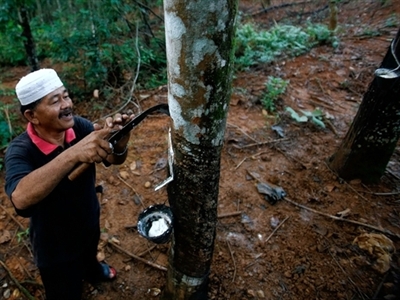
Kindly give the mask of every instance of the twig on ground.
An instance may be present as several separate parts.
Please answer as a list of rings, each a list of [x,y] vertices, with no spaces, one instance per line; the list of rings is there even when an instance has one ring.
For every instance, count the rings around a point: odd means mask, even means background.
[[[330,120],[326,119],[325,121],[328,126],[336,136],[340,136],[339,135],[336,129]]]
[[[218,218],[222,218],[234,216],[240,215],[244,212],[240,211],[236,211],[236,212],[221,214],[218,215]]]
[[[258,259],[263,257],[263,254],[258,254],[253,261],[245,266],[244,269],[246,270],[250,267],[254,265],[256,262],[257,264]]]
[[[120,176],[119,175],[117,176],[119,180],[120,180],[126,185],[130,188],[131,188],[133,192],[137,195],[139,195],[135,189],[129,184]],[[145,207],[140,197],[138,197],[138,199],[143,208],[145,208]]]
[[[227,243],[231,258],[233,262],[234,268],[234,273],[233,275],[232,282],[234,282],[236,274],[237,266],[236,268],[236,263],[234,258],[233,253],[231,249],[231,247],[229,242],[227,239],[226,243]]]
[[[20,267],[24,270],[25,274],[28,276],[31,281],[34,281],[34,279],[31,274],[25,266],[20,262],[18,262]]]
[[[163,271],[167,271],[167,268],[163,266],[159,265],[144,259],[124,249],[111,241],[109,241],[109,245],[110,244],[117,249],[129,256],[144,263],[157,269]]]
[[[242,149],[251,147],[260,146],[268,144],[280,142],[288,140],[288,138],[280,138],[278,139],[265,141],[259,142],[254,143],[245,145],[244,146],[240,146],[234,145],[235,148]]]
[[[12,214],[8,212],[6,208],[2,205],[0,203],[0,208],[2,208],[6,213],[20,228],[20,229],[24,231],[26,229]]]
[[[258,143],[258,141],[249,135],[242,129],[236,125],[229,123],[227,123],[227,125],[235,128],[238,130],[244,135],[255,142]]]
[[[148,248],[144,251],[138,254],[139,257],[141,257],[145,255],[147,253],[149,253],[157,247],[158,246],[154,245],[152,246],[149,248]]]
[[[313,80],[316,81],[323,94],[326,95],[325,89],[323,87],[319,78],[314,77]],[[331,105],[330,102],[329,104]]]
[[[125,225],[124,228],[127,229],[137,229],[137,224],[133,224],[129,225]]]
[[[302,208],[320,215],[328,217],[333,219],[336,220],[345,222],[350,223],[368,228],[377,231],[390,235],[395,237],[400,238],[400,234],[397,234],[390,231],[386,229],[377,227],[372,225],[352,220],[346,219],[318,211],[298,203],[286,197],[282,199],[298,207]]]
[[[245,157],[235,168],[235,170],[239,168],[247,159],[249,157]]]
[[[23,287],[18,280],[14,277],[12,273],[8,268],[3,261],[0,260],[0,263],[2,267],[6,270],[9,275],[11,279],[16,285],[20,291],[24,294],[27,299],[31,300],[35,300],[35,297],[34,297],[30,294],[28,290]]]
[[[346,275],[349,281],[355,288],[363,300],[365,295],[355,283],[349,276],[345,271],[338,261],[337,260],[333,255],[329,249],[329,254],[330,254],[332,258],[341,270],[342,271],[344,275]],[[368,296],[367,299],[369,299]]]
[[[400,194],[400,191],[398,191],[396,192],[381,193],[377,192],[368,192],[371,194],[379,196],[391,196]]]
[[[287,219],[288,221],[289,216],[285,218],[272,232],[265,241],[265,243],[269,241],[269,240],[275,233],[286,221]]]
[[[378,299],[378,296],[381,290],[383,285],[385,282],[387,277],[390,272],[386,272],[381,281],[372,299]]]
[[[307,169],[308,169],[306,165],[304,163],[297,159],[291,156],[290,156],[282,150],[277,147],[274,147],[274,149],[275,149],[282,154],[289,160],[292,160],[296,162],[301,165],[302,168]]]

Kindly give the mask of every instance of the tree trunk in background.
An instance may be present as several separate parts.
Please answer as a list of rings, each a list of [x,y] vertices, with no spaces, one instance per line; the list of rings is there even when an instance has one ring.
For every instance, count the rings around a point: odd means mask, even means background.
[[[390,77],[386,75],[382,77],[376,75],[364,96],[358,111],[345,137],[336,153],[330,158],[329,163],[330,167],[342,178],[346,180],[356,179],[360,179],[365,183],[376,183],[380,180],[393,153],[400,135],[400,70],[396,70]],[[380,68],[396,69],[399,65],[400,53],[400,28],[396,37],[389,48]]]
[[[168,101],[173,122],[172,131],[172,142],[175,155],[173,167],[174,179],[168,186],[168,198],[174,217],[174,232],[171,245],[166,287],[161,299],[207,299],[208,287],[208,278],[213,254],[217,220],[217,208],[220,172],[220,156],[223,144],[228,109],[230,100],[233,65],[233,45],[237,7],[237,0],[201,0],[197,1],[165,0],[164,5],[167,55],[168,63]]]
[[[19,10],[22,22],[21,25],[23,29],[22,35],[24,39],[24,45],[32,71],[38,70],[40,66],[39,67],[39,62],[36,54],[34,38],[33,38],[30,26],[29,19],[27,11],[25,7],[21,7],[20,10]]]
[[[43,24],[44,21],[43,16],[43,12],[41,2],[40,0],[36,0],[37,16],[39,16],[40,19]]]

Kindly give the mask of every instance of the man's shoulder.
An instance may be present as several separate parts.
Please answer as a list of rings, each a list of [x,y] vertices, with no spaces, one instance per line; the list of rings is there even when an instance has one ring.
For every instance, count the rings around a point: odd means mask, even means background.
[[[74,125],[73,127],[75,132],[79,133],[82,132],[86,134],[94,130],[93,124],[87,119],[79,116],[74,116]]]
[[[74,118],[75,126],[76,124],[81,125],[92,125],[92,124],[88,119],[81,116],[79,116],[75,115]]]
[[[31,138],[30,140],[29,136],[25,130],[24,132],[17,136],[10,142],[8,147],[12,146],[13,145],[22,145],[26,146],[30,144],[31,144]]]
[[[8,157],[11,152],[15,154],[27,153],[31,151],[33,144],[26,131],[14,138],[8,145],[6,149],[6,157],[7,155]]]

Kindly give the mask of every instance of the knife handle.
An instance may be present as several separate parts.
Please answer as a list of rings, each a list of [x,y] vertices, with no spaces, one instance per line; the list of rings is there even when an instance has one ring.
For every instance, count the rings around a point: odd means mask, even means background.
[[[81,163],[74,169],[72,171],[68,176],[68,179],[71,181],[73,181],[87,169],[90,165],[89,163]]]

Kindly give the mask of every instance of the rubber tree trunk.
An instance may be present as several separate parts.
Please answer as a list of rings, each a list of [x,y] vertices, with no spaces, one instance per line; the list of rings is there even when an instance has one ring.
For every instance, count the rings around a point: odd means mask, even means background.
[[[29,63],[32,71],[39,70],[39,62],[36,53],[35,48],[35,44],[30,25],[29,20],[28,14],[26,8],[22,6],[19,11],[20,12],[21,20],[21,25],[23,29],[22,35],[24,39],[24,44],[25,50],[27,54]]]
[[[363,98],[362,102],[356,115],[344,139],[336,152],[329,160],[329,166],[342,178],[346,180],[360,179],[365,183],[376,183],[380,180],[393,153],[400,136],[400,70],[394,70],[399,67],[400,51],[400,29],[396,37],[392,42],[387,52],[379,69],[375,72],[375,76]],[[382,71],[382,67],[394,72],[377,72]]]
[[[231,93],[233,54],[233,45],[237,7],[237,0],[200,0],[196,1],[184,0],[165,0],[164,5],[167,55],[168,65],[168,100],[172,121],[172,143],[175,155],[173,166],[174,179],[168,186],[168,198],[174,217],[174,232],[171,244],[166,286],[161,299],[207,299],[208,279],[213,253],[217,219],[217,208],[220,172],[220,155],[223,144],[227,115]]]

